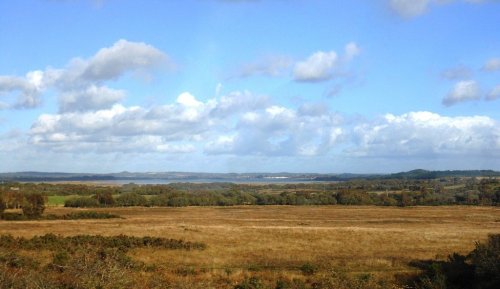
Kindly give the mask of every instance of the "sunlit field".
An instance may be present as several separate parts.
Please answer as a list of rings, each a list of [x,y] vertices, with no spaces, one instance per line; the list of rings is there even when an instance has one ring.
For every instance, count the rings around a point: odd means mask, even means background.
[[[352,274],[370,274],[391,278],[408,275],[418,270],[408,264],[413,260],[444,259],[453,252],[466,253],[473,249],[476,241],[484,241],[490,233],[500,233],[500,209],[493,207],[476,207],[454,206],[398,208],[363,206],[356,207],[344,206],[241,206],[237,207],[134,208],[116,208],[94,209],[120,215],[122,219],[96,220],[48,220],[15,222],[0,221],[0,233],[26,237],[51,233],[67,236],[83,234],[111,236],[122,234],[134,236],[152,236],[179,239],[207,244],[206,250],[163,250],[144,248],[131,250],[128,255],[134,259],[159,269],[171,279],[197,283],[202,281],[208,284],[230,284],[251,275],[259,276],[265,280],[274,280],[280,277],[306,279],[304,270],[310,267],[314,274],[320,274],[334,270]],[[46,214],[63,214],[80,210],[60,207],[49,207]],[[36,256],[42,262],[48,255],[41,254]]]

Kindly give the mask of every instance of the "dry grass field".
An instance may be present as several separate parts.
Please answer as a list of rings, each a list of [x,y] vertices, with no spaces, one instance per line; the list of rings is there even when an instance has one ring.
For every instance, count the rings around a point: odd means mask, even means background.
[[[241,206],[237,207],[133,208],[97,209],[119,215],[124,219],[92,220],[82,220],[0,221],[0,234],[29,237],[49,233],[68,235],[84,234],[154,236],[181,239],[206,243],[208,248],[203,251],[188,251],[136,249],[129,253],[134,259],[163,268],[171,272],[198,272],[196,278],[211,278],[215,275],[243,276],[249,272],[271,276],[279,275],[301,276],[300,267],[307,263],[315,266],[319,272],[334,269],[354,273],[366,273],[386,275],[403,274],[417,270],[407,264],[411,261],[438,258],[444,259],[453,252],[466,253],[473,249],[475,241],[484,241],[489,233],[500,233],[500,209],[493,207],[472,207],[454,206],[397,208],[393,207],[351,206]],[[52,214],[62,214],[77,210],[53,206],[46,211]]]

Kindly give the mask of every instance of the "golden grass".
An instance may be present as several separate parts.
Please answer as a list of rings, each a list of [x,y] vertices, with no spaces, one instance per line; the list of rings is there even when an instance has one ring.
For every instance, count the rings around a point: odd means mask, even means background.
[[[306,263],[314,264],[325,270],[333,267],[352,272],[386,273],[390,274],[415,270],[407,265],[409,261],[417,259],[445,258],[453,252],[466,253],[473,249],[475,241],[482,241],[491,233],[500,233],[500,209],[493,207],[466,207],[462,206],[442,207],[418,207],[406,208],[362,206],[356,207],[340,206],[239,206],[235,207],[138,208],[120,208],[96,209],[120,215],[126,219],[88,220],[20,221],[0,221],[0,234],[29,237],[49,233],[65,235],[86,234],[152,236],[166,237],[207,243],[208,248],[203,251],[192,251],[137,249],[130,253],[133,258],[168,269],[190,268],[212,272],[239,274],[246,271],[277,272],[293,275],[301,273],[296,268]],[[47,213],[62,214],[81,209],[55,207],[47,209]]]

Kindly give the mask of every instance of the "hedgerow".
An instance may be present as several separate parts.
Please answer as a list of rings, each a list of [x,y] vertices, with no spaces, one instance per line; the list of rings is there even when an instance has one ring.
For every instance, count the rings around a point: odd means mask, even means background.
[[[35,236],[30,239],[22,237],[14,237],[10,235],[0,235],[0,248],[34,250],[57,250],[63,248],[70,250],[79,247],[117,248],[128,250],[126,249],[144,248],[175,249],[184,250],[203,250],[207,247],[204,243],[184,241],[184,240],[155,237],[138,237],[122,235],[112,236],[90,235],[63,236],[52,234],[47,234],[42,236]]]

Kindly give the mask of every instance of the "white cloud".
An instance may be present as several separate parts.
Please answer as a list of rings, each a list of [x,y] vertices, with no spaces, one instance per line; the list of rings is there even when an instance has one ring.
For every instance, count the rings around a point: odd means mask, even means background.
[[[349,61],[353,59],[356,56],[360,54],[361,50],[355,42],[351,42],[345,45],[345,57],[347,61]]]
[[[115,79],[122,75],[123,73],[157,66],[167,60],[167,56],[153,46],[137,42],[131,42],[122,39],[116,42],[113,46],[99,50],[93,57],[86,61],[83,61],[82,66],[81,77],[86,80],[93,82]]]
[[[370,157],[383,157],[388,158],[405,156],[423,159],[433,156],[476,155],[483,157],[500,155],[500,127],[497,121],[486,116],[448,117],[429,112],[412,112],[400,115],[387,114],[379,120],[369,121],[356,119],[346,122],[343,117],[320,103],[309,103],[296,108],[292,108],[272,103],[269,98],[256,96],[249,92],[233,92],[219,98],[202,101],[186,91],[179,95],[173,103],[148,108],[138,107],[126,107],[118,103],[109,108],[92,111],[68,111],[63,113],[41,115],[32,126],[29,134],[30,146],[44,151],[83,154],[95,153],[100,154],[120,153],[129,154],[171,154],[190,153],[210,155],[279,157],[313,157],[338,155],[357,158]]]
[[[125,107],[118,104],[109,109],[83,112],[72,112],[55,115],[42,114],[33,125],[30,131],[30,140],[33,145],[55,151],[70,151],[76,153],[83,153],[96,152],[100,153],[117,152],[191,152],[194,148],[193,144],[187,143],[194,140],[208,129],[209,125],[201,115],[206,107],[194,107],[182,102],[186,99],[181,98],[179,103],[154,108],[150,110],[139,107]]]
[[[492,58],[488,60],[483,67],[484,70],[489,71],[499,71],[500,69],[500,58]]]
[[[346,76],[345,70],[345,66],[361,53],[361,50],[355,42],[350,42],[344,46],[344,54],[340,56],[334,51],[325,52],[321,51],[315,52],[306,59],[295,63],[292,73],[294,80],[300,82],[318,82],[325,81]]]
[[[334,157],[348,158],[359,161],[375,158],[390,160],[403,157],[421,160],[440,157],[450,158],[466,155],[480,159],[489,159],[500,156],[500,127],[498,121],[486,116],[449,117],[429,112],[412,112],[400,115],[388,114],[377,120],[352,119],[348,121],[321,103],[309,103],[293,108],[273,103],[272,99],[245,92],[236,91],[218,98],[202,101],[188,92],[182,93],[172,103],[146,108],[136,106],[128,107],[118,104],[94,111],[68,111],[57,114],[45,114],[40,116],[29,131],[29,141],[18,137],[14,140],[0,142],[0,147],[4,145],[11,149],[24,145],[34,155],[40,154],[97,155],[109,160],[109,155],[166,157],[183,155],[187,156],[196,155],[198,159],[262,158],[268,161],[272,159],[306,160],[329,160]]]
[[[30,132],[31,143],[37,146],[58,151],[93,152],[128,151],[137,146],[139,151],[145,151],[167,152],[171,151],[182,152],[191,152],[196,146],[197,142],[217,137],[225,131],[234,129],[234,123],[232,119],[244,113],[267,108],[267,97],[255,96],[248,92],[233,92],[218,99],[212,99],[202,102],[188,92],[184,92],[179,95],[174,103],[156,106],[148,109],[141,107],[128,107],[118,104],[108,107],[113,101],[104,103],[99,110],[67,109],[58,114],[44,114],[38,117],[37,121],[32,125]],[[102,90],[118,98],[122,96],[115,91]],[[88,103],[93,108],[102,103]],[[91,93],[98,92],[101,88],[95,87]],[[139,149],[139,143],[143,145],[143,149]]]
[[[258,75],[275,77],[280,76],[291,75],[294,81],[301,82],[318,82],[327,81],[334,78],[346,77],[345,66],[361,53],[360,47],[354,42],[350,42],[345,45],[343,55],[338,55],[336,51],[317,51],[304,60],[296,61],[286,56],[280,55],[268,56],[254,62],[245,64],[238,68],[236,73],[232,74],[231,78],[237,77],[244,78]]]
[[[428,6],[431,1],[429,0],[389,0],[390,7],[397,13],[401,16],[409,18],[417,16],[422,14],[426,11]]]
[[[255,95],[248,91],[234,91],[227,95],[221,96],[218,102],[216,107],[211,111],[211,115],[215,117],[225,117],[231,114],[239,112],[247,112],[256,110],[264,108],[269,105],[270,101],[269,97],[260,95]]]
[[[62,92],[59,96],[59,100],[60,112],[65,113],[65,112],[80,111],[97,110],[109,108],[113,105],[119,102],[124,98],[125,94],[124,90],[117,90],[106,87],[99,87],[91,84],[89,87],[82,89]]]
[[[333,70],[337,64],[338,60],[337,52],[333,51],[328,52],[318,51],[307,58],[306,60],[296,63],[293,72],[293,76],[296,81],[312,82],[328,80],[333,76]]]
[[[29,134],[31,144],[46,151],[80,153],[109,153],[113,152],[132,153],[161,153],[204,152],[208,154],[240,155],[291,156],[297,155],[308,156],[323,154],[343,140],[344,131],[341,127],[341,118],[335,113],[330,112],[319,104],[307,104],[295,109],[273,104],[268,97],[255,95],[247,91],[241,92],[236,91],[215,99],[201,101],[187,92],[180,94],[175,102],[150,108],[137,107],[126,107],[120,104],[96,110],[78,110],[68,109],[58,114],[41,114],[31,128]]]
[[[37,107],[41,102],[40,95],[42,86],[41,82],[42,74],[40,71],[34,71],[27,73],[26,77],[6,76],[0,76],[0,97],[7,100],[3,101],[5,108],[24,109]]]
[[[240,114],[234,127],[231,131],[207,143],[204,151],[209,154],[280,156],[306,156],[323,155],[328,152],[343,140],[343,131],[341,127],[341,118],[336,114],[315,105],[305,105],[296,110],[276,105],[270,105],[265,108],[249,112],[244,112]]]
[[[443,100],[442,103],[446,106],[450,106],[462,102],[466,101],[479,100],[481,97],[481,92],[478,84],[474,81],[461,81],[456,83],[454,87]]]
[[[60,112],[106,108],[123,99],[124,91],[114,90],[103,86],[103,82],[115,80],[129,72],[144,72],[165,65],[174,66],[164,53],[152,46],[144,43],[127,41],[122,39],[114,43],[111,47],[103,48],[94,55],[88,59],[75,58],[64,68],[60,69],[48,68],[44,71],[39,70],[28,72],[25,77],[9,76],[0,76],[0,96],[5,95],[11,98],[14,93],[17,98],[8,102],[2,101],[8,108],[33,108],[39,106],[41,102],[40,96],[46,90],[54,87],[59,94]]]
[[[441,77],[448,80],[457,80],[470,79],[472,76],[472,72],[469,67],[463,66],[457,66],[459,67],[455,67],[445,70],[441,73]]]
[[[498,2],[498,0],[387,0],[391,9],[400,16],[406,18],[411,18],[422,15],[429,10],[431,6],[436,5],[444,5],[449,4],[455,2],[464,2],[470,4],[479,4],[491,2]]]
[[[500,99],[500,85],[498,85],[494,87],[488,95],[487,94],[486,100],[493,100]]]
[[[354,144],[350,151],[353,155],[362,156],[394,157],[398,158],[404,156],[425,158],[442,155],[457,155],[500,156],[500,123],[486,116],[452,117],[448,117],[425,111],[396,115],[388,114],[379,121],[357,125],[353,130]]]
[[[175,137],[188,138],[203,131],[207,127],[206,117],[213,106],[212,102],[202,103],[187,93],[183,93],[177,99],[176,103],[154,107],[149,110],[138,106],[128,107],[118,104],[108,109],[80,112],[81,111],[70,112],[54,115],[41,115],[32,127],[31,132],[36,139],[43,140],[48,135],[55,133],[73,134],[92,140],[113,136],[142,135],[160,135],[166,137]]]
[[[254,62],[244,64],[240,66],[234,74],[233,78],[234,77],[244,78],[258,75],[265,76],[270,76],[274,77],[281,76],[285,75],[293,63],[292,59],[286,56],[282,55],[273,55],[271,56],[267,56]]]

